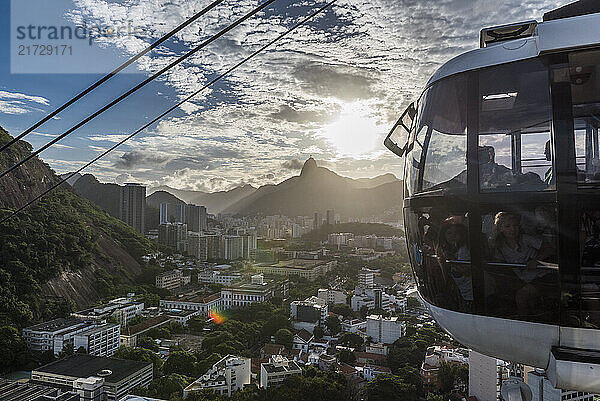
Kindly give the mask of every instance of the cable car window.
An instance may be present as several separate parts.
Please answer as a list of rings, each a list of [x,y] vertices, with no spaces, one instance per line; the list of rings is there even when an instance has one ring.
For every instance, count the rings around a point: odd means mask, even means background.
[[[452,188],[466,189],[466,123],[467,79],[465,74],[444,79],[436,83],[425,92],[419,102],[419,109],[417,115],[416,134],[414,146],[407,159],[407,165],[409,172],[409,195],[425,191]]]
[[[487,243],[483,250],[484,256],[483,271],[486,312],[493,316],[555,324],[558,318],[557,314],[560,290],[559,283],[557,246],[558,242],[556,208],[552,206],[538,206],[534,208],[518,207],[511,210],[494,210],[482,216],[482,230]]]
[[[553,164],[551,138],[551,123],[552,115],[547,68],[538,58],[481,70],[479,78],[479,148],[478,155],[480,186],[481,192],[522,191],[536,191],[554,189]]]
[[[581,327],[596,328],[600,328],[600,208],[594,209],[587,208],[582,211],[580,222],[581,265],[581,280],[582,284],[581,293],[581,303],[583,323]]]
[[[443,207],[429,207],[407,212],[410,226],[408,230],[409,252],[420,292],[429,303],[447,309],[463,312],[468,312],[472,310],[474,298],[471,270],[471,262],[468,229],[468,219],[465,213],[450,213]]]
[[[599,142],[600,112],[600,51],[588,51],[569,54],[570,64],[569,68],[571,83],[575,137],[575,144],[578,182],[582,185],[600,185],[600,153]]]

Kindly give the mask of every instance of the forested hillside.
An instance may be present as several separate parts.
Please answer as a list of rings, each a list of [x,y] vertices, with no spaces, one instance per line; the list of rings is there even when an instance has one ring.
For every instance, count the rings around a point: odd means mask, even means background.
[[[100,300],[107,294],[104,288],[107,276],[124,283],[133,283],[135,278],[144,273],[139,261],[141,256],[154,250],[154,245],[128,226],[104,212],[87,200],[75,194],[69,186],[65,185],[23,212],[0,225],[0,325],[13,325],[20,328],[39,320],[66,314],[75,307],[85,307]],[[35,158],[14,172],[0,179],[0,220],[56,182],[58,178],[46,164]],[[26,142],[20,142],[0,155],[0,172],[4,170],[29,154],[31,147]],[[0,128],[0,144],[10,141],[10,136]]]

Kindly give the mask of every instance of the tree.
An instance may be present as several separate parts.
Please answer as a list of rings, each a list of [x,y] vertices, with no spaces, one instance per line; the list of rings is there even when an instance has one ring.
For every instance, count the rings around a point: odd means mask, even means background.
[[[115,358],[153,363],[153,373],[154,377],[160,377],[163,364],[161,357],[149,350],[141,348],[134,348],[123,346],[121,346],[114,355]]]
[[[320,340],[322,339],[324,335],[324,331],[322,327],[320,326],[316,326],[313,332],[313,334],[316,340]]]
[[[186,377],[176,374],[169,375],[154,379],[148,389],[147,394],[148,396],[163,399],[170,399],[175,396],[180,396],[184,389],[190,383]]]
[[[344,333],[340,339],[340,343],[345,346],[355,348],[357,348],[363,345],[363,340],[361,336],[355,333]]]
[[[0,361],[0,372],[4,373],[19,368],[26,362],[29,357],[28,349],[23,339],[16,328],[9,326],[2,326],[0,329],[0,351],[3,357]]]
[[[78,354],[87,354],[87,352],[88,352],[86,348],[82,346],[80,346],[75,352]]]
[[[196,366],[197,358],[193,354],[183,351],[178,351],[171,353],[166,361],[163,366],[163,371],[165,375],[176,374],[188,376],[194,376],[196,372]]]
[[[350,318],[354,316],[354,313],[351,308],[348,304],[335,304],[331,309],[332,312],[343,316],[345,319]]]
[[[370,382],[366,386],[367,401],[417,401],[417,391],[414,385],[406,383],[399,377],[389,374],[379,374]]]
[[[408,297],[407,300],[407,308],[410,309],[417,309],[421,308],[421,304],[419,300],[415,297]]]
[[[204,325],[204,319],[201,317],[196,316],[190,319],[187,326],[189,331],[195,334],[199,334],[203,333]]]
[[[63,348],[59,355],[61,359],[62,357],[73,355],[75,352],[75,351],[73,343],[68,343],[63,345]]]
[[[340,352],[339,357],[340,362],[352,365],[356,362],[356,358],[355,353],[349,350],[345,349]]]
[[[275,342],[279,344],[286,346],[286,348],[291,349],[293,344],[293,336],[291,332],[289,330],[285,329],[279,329],[275,334]]]
[[[159,348],[159,346],[155,341],[155,340],[150,337],[144,337],[138,340],[137,341],[137,345],[138,347],[150,350],[154,352],[158,352]]]
[[[339,320],[336,316],[328,316],[326,319],[325,323],[328,330],[330,334],[334,335],[340,332],[341,330],[341,324]]]

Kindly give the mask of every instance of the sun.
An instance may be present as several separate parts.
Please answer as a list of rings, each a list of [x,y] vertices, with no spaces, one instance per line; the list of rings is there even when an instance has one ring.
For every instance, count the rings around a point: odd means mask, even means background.
[[[380,137],[379,133],[382,128],[375,117],[373,117],[373,109],[366,103],[357,101],[350,103],[343,103],[341,111],[337,120],[330,124],[323,127],[321,136],[329,142],[340,156],[348,156],[357,158],[364,157],[375,149]]]

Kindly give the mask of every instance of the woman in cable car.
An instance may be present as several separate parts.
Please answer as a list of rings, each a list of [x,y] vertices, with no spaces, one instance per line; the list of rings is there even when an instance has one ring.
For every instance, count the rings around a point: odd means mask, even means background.
[[[404,185],[404,216],[409,254],[419,291],[435,319],[462,343],[487,355],[548,370],[554,384],[596,392],[600,392],[600,375],[591,381],[589,376],[560,373],[563,361],[578,359],[589,369],[600,369],[600,6],[588,1],[587,6],[567,7],[544,15],[544,23],[530,22],[482,30],[482,47],[449,61],[432,76],[420,98],[406,110],[384,143],[387,147],[405,160]],[[449,227],[458,221],[462,226]]]

